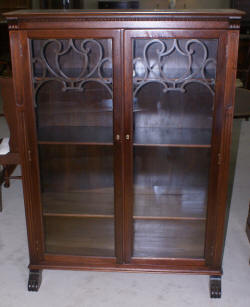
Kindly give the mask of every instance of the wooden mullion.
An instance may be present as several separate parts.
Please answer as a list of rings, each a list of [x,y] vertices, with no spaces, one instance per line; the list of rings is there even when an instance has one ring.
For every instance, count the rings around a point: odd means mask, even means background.
[[[117,29],[114,33],[112,40],[113,60],[113,131],[114,153],[114,202],[115,209],[115,250],[116,260],[118,264],[123,263],[123,177],[122,154],[122,108],[121,97],[120,93],[122,92],[121,69],[122,62],[121,51],[121,31]]]
[[[129,263],[132,256],[133,246],[133,238],[134,234],[133,229],[133,176],[133,111],[133,105],[132,103],[133,99],[132,95],[133,91],[132,69],[132,62],[133,58],[132,49],[132,36],[130,31],[124,31],[124,61],[123,65],[124,69],[124,93],[125,97],[124,102],[124,136],[129,134],[130,138],[129,140],[124,140],[124,164],[125,168],[124,170],[125,174],[124,187],[124,200],[125,208],[124,212],[125,220],[124,235],[125,239],[124,254],[124,259],[125,263]]]

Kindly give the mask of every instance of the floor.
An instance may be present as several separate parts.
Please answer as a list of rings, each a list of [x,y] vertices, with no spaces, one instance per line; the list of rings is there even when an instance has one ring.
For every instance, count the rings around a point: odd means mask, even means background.
[[[3,189],[3,211],[0,215],[0,307],[77,307],[102,307],[111,306],[150,307],[172,306],[180,307],[184,306],[201,307],[209,306],[238,307],[248,307],[250,300],[250,268],[249,264],[250,250],[250,245],[245,234],[245,228],[250,192],[250,122],[235,119],[233,138],[231,170],[231,180],[232,196],[223,267],[224,271],[222,282],[222,299],[209,299],[208,276],[162,274],[106,273],[78,271],[66,271],[44,270],[43,275],[43,282],[38,293],[27,292],[28,264],[28,254],[22,189],[20,181],[13,182],[9,189]],[[8,135],[8,130],[3,122],[3,118],[0,118],[0,127],[1,135]],[[233,175],[234,161],[236,161],[235,178]],[[238,142],[239,148],[237,157]]]

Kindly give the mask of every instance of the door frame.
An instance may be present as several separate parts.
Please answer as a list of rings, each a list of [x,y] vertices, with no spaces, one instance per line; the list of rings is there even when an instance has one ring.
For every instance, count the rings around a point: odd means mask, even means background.
[[[59,30],[55,29],[49,30],[33,30],[10,31],[10,41],[12,49],[17,51],[12,54],[14,84],[16,95],[16,106],[19,131],[20,149],[23,178],[23,185],[27,228],[30,256],[30,267],[41,264],[45,261],[49,263],[63,262],[75,263],[81,261],[83,265],[92,265],[97,262],[100,265],[113,265],[122,263],[123,247],[123,181],[122,156],[122,140],[117,140],[116,135],[122,135],[122,105],[120,101],[120,93],[122,90],[122,81],[120,77],[122,64],[121,51],[121,30],[115,29],[85,29]],[[114,221],[115,225],[115,257],[101,257],[47,254],[45,251],[45,244],[42,207],[40,187],[40,177],[37,138],[35,114],[33,99],[32,64],[30,58],[30,39],[48,39],[50,38],[61,39],[72,38],[81,39],[88,38],[103,39],[107,38],[112,39],[112,45],[113,53],[112,58],[113,64],[113,137],[114,143],[113,147],[114,151],[114,205],[115,217]]]
[[[126,159],[125,163],[128,167],[125,170],[125,200],[124,211],[125,222],[124,226],[126,235],[125,239],[124,254],[125,262],[129,264],[145,264],[152,265],[163,264],[167,265],[180,263],[181,264],[198,265],[203,262],[208,267],[219,269],[220,265],[219,261],[215,261],[215,253],[221,262],[223,250],[219,251],[219,244],[216,251],[215,247],[216,242],[224,240],[224,232],[220,232],[218,238],[218,227],[224,227],[225,214],[223,210],[225,209],[225,200],[223,203],[219,200],[221,196],[226,194],[226,188],[223,192],[219,187],[220,183],[220,172],[225,173],[226,163],[222,165],[221,161],[226,153],[229,149],[228,144],[225,153],[221,153],[221,147],[224,142],[222,137],[226,121],[223,115],[225,111],[225,100],[226,84],[225,84],[228,62],[225,66],[225,52],[228,48],[228,31],[224,30],[213,30],[189,29],[185,30],[159,29],[135,29],[124,31],[124,44],[125,48],[124,55],[124,83],[125,93],[124,114],[125,118],[124,125],[124,133],[130,135],[130,139],[125,145],[125,155]],[[136,38],[154,39],[171,38],[218,39],[216,78],[214,104],[213,122],[211,144],[211,153],[209,175],[206,228],[204,254],[204,258],[199,259],[177,258],[144,258],[132,257],[133,245],[133,109],[132,100],[133,87],[132,40]]]

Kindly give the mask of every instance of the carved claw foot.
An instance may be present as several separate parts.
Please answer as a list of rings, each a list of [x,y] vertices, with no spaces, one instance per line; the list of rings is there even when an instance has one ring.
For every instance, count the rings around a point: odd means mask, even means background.
[[[6,188],[9,188],[10,186],[10,181],[8,180],[6,180],[4,184],[5,189]]]
[[[42,279],[42,271],[40,270],[30,270],[29,278],[28,283],[28,291],[38,291],[40,287]]]
[[[213,298],[221,298],[221,276],[210,276],[210,297]]]

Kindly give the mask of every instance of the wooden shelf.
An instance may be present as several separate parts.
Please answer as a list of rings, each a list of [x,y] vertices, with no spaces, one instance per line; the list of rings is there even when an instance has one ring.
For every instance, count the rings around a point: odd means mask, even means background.
[[[134,201],[134,219],[160,219],[179,220],[183,219],[194,220],[206,220],[206,213],[207,201],[206,192],[205,188],[199,187],[201,188],[194,189],[172,190],[165,187],[156,186],[152,189],[148,189],[137,187],[135,188]]]
[[[71,213],[46,213],[42,214],[45,216],[56,217],[63,217],[80,218],[85,218],[106,219],[113,219],[114,217],[114,215],[110,215],[92,214],[87,214],[75,213],[77,214]]]
[[[47,216],[44,217],[45,237],[45,247],[47,253],[70,255],[92,256],[107,257],[113,257],[115,253],[114,250],[114,219],[86,219],[70,217],[51,217]]]
[[[187,129],[171,128],[167,129],[161,128],[136,128],[134,136],[134,146],[141,146],[182,147],[211,148],[211,133],[211,129]],[[89,145],[93,144],[98,145],[113,145],[113,131],[112,127],[82,126],[48,126],[39,128],[38,133],[38,144],[45,144],[85,144]]]
[[[176,221],[134,220],[134,242],[133,257],[165,258],[204,258],[205,225],[205,221]]]
[[[159,127],[151,128],[139,128],[135,128],[134,142],[134,146],[152,146],[185,147],[203,147],[207,148],[211,147],[211,129],[193,129],[187,128],[188,129],[181,128],[183,129],[177,128],[157,128]]]
[[[135,198],[134,215],[134,219],[185,220],[206,220],[206,198],[205,191],[202,190],[198,191],[169,191],[169,193],[162,194],[153,194],[154,190],[136,188]],[[42,200],[44,216],[64,216],[90,218],[114,218],[114,203],[113,188],[106,188],[104,189],[97,189],[82,191],[78,191],[54,193],[50,192],[42,193]]]
[[[114,144],[112,143],[91,142],[79,142],[61,141],[39,141],[38,144],[41,145],[72,145],[89,146],[111,146]]]
[[[50,192],[42,193],[42,199],[43,209],[44,215],[69,215],[92,217],[98,216],[102,217],[113,217],[114,213],[114,190],[111,188],[105,188],[103,189],[97,189],[77,191],[67,192],[62,192],[54,193]]]
[[[113,128],[109,127],[73,126],[49,126],[45,127],[39,128],[38,133],[38,144],[51,144],[49,143],[57,144],[81,144],[92,145],[90,144],[99,145],[106,145],[108,146],[113,145]]]

